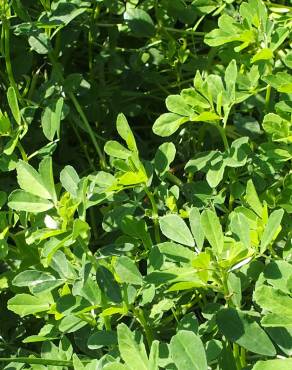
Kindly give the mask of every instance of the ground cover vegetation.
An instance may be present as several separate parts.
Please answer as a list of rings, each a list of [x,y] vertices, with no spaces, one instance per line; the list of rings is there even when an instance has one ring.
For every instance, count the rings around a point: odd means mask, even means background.
[[[0,117],[0,369],[65,370],[160,370],[287,370],[292,368],[292,168],[292,62],[291,43],[292,1],[230,0],[11,0],[1,0],[0,75],[1,104]]]

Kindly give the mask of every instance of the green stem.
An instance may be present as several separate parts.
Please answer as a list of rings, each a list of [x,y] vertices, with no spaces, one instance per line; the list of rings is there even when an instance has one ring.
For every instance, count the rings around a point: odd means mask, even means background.
[[[154,230],[156,243],[160,243],[160,237],[158,219],[158,209],[153,195],[146,185],[144,186],[144,190],[150,201],[152,208],[152,217],[154,225]]]
[[[215,125],[217,128],[219,132],[223,142],[225,150],[228,150],[229,148],[228,140],[227,139],[225,129],[218,124],[215,124]]]
[[[164,29],[165,30],[169,32],[178,33],[188,34],[194,36],[205,36],[206,34],[206,32],[201,32],[190,30],[178,29],[170,27],[163,27]]]
[[[17,143],[17,147],[19,150],[21,154],[23,161],[28,162],[28,158],[24,149],[21,143],[20,142],[19,140]]]
[[[239,344],[233,343],[233,355],[235,359],[237,370],[241,370],[242,369],[241,365],[240,352],[239,354],[240,347],[237,345]]]
[[[247,363],[246,362],[246,352],[244,348],[242,346],[241,348],[240,355],[240,359],[242,367],[246,367]]]
[[[179,187],[181,187],[183,184],[183,182],[176,176],[172,173],[171,172],[167,172],[165,176],[167,180],[168,180]]]
[[[18,99],[21,101],[21,97],[16,83],[14,78],[11,61],[10,54],[10,24],[9,19],[6,18],[2,19],[2,24],[4,32],[4,50],[5,62],[7,74],[10,84],[14,89]]]
[[[101,167],[104,169],[106,168],[106,165],[104,157],[102,152],[97,141],[90,125],[82,109],[82,108],[74,94],[72,92],[68,94],[75,108],[84,124],[93,144],[94,147],[98,155],[100,162]]]
[[[0,363],[3,362],[11,362],[29,364],[34,364],[47,365],[65,367],[63,366],[73,367],[73,363],[72,361],[62,360],[44,359],[40,358],[20,357],[11,357],[9,358],[0,358]],[[80,361],[84,364],[88,364],[91,360],[82,360]]]
[[[271,87],[269,84],[266,91],[265,102],[265,110],[267,114],[269,111],[270,105],[271,91]]]
[[[90,125],[84,112],[75,95],[71,92],[70,91],[68,95],[76,110],[85,126],[86,130],[90,137],[93,145],[98,155],[102,169],[106,169],[106,165],[105,160],[103,154]],[[48,54],[52,64],[54,67],[56,71],[61,82],[64,82],[64,78],[58,64],[53,53],[54,52],[51,52]]]
[[[153,335],[151,328],[148,324],[145,318],[143,311],[139,308],[134,308],[133,312],[135,316],[140,323],[145,333],[146,338],[149,350],[150,350],[153,340],[154,340]]]

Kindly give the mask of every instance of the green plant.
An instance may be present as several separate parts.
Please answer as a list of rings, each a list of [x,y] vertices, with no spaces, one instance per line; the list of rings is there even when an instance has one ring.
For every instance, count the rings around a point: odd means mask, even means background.
[[[215,0],[127,1],[4,0],[0,2],[1,24],[0,88],[2,93],[0,116],[0,292],[1,296],[0,363],[3,369],[148,370],[251,370],[290,369],[292,348],[291,159],[292,105],[291,50],[291,7],[288,2]]]

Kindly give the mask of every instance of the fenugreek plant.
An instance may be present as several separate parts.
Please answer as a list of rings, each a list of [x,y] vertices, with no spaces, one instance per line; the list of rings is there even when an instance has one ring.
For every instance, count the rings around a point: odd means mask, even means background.
[[[292,8],[289,1],[236,0],[90,0],[11,0],[1,0],[0,5],[1,26],[0,71],[1,107],[0,112],[0,367],[7,370],[33,369],[38,370],[290,370],[292,366],[292,168],[292,57],[291,48]]]

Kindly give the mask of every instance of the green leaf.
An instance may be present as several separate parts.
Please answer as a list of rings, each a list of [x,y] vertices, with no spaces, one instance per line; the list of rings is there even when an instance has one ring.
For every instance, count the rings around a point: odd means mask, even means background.
[[[292,264],[285,261],[279,260],[278,262],[277,260],[269,263],[266,267],[263,273],[263,275],[269,284],[273,286],[273,287],[282,291],[285,293],[290,294],[291,290],[291,286],[289,286],[289,283],[291,279],[292,275]]]
[[[159,370],[159,341],[155,340],[152,343],[149,356],[149,370]]]
[[[215,164],[216,165],[211,166],[207,173],[206,179],[210,187],[214,188],[217,187],[222,180],[224,175],[225,165],[224,161],[220,161]]]
[[[292,317],[292,298],[288,295],[270,286],[265,285],[261,285],[256,289],[254,293],[253,298],[258,305],[262,308],[276,314],[282,313],[280,315]]]
[[[265,229],[262,236],[260,246],[260,252],[263,254],[269,245],[278,234],[281,229],[280,226],[284,212],[281,208],[280,210],[276,210],[272,212],[265,227]]]
[[[189,120],[189,118],[187,117],[183,117],[180,115],[172,113],[165,113],[163,114],[157,118],[152,128],[154,133],[159,136],[164,137],[170,136],[171,135],[176,132],[181,125]]]
[[[178,370],[207,370],[207,363],[205,351],[201,339],[197,335],[190,331],[181,330],[171,339],[170,346],[170,351],[172,359],[176,366]]]
[[[217,325],[222,334],[230,341],[238,344],[249,351],[260,354],[266,356],[276,356],[276,351],[271,341],[268,336],[265,332],[259,325],[252,316],[249,316],[248,314],[233,308],[227,308],[219,311],[216,316]]]
[[[253,370],[291,370],[292,364],[292,359],[277,359],[273,360],[263,361],[258,361],[252,369]]]
[[[253,211],[256,212],[259,217],[262,218],[263,214],[263,208],[253,183],[252,180],[248,180],[246,190],[246,195],[245,197],[246,201]]]
[[[7,241],[4,239],[0,239],[0,260],[4,260],[8,253],[9,249],[9,247]]]
[[[292,315],[290,316],[282,316],[281,314],[273,313],[269,313],[265,316],[264,316],[261,322],[261,325],[265,327],[287,327],[292,329]]]
[[[171,142],[166,142],[162,144],[161,144],[156,152],[154,161],[154,165],[157,172],[162,176],[166,173],[169,169],[170,164],[172,163],[175,157],[176,151],[175,145]]]
[[[44,199],[50,199],[53,197],[48,190],[43,178],[33,167],[26,162],[20,160],[17,164],[16,168],[17,172],[17,180],[21,188],[25,191],[29,193]]]
[[[181,96],[185,102],[186,104],[199,111],[203,110],[202,109],[206,110],[210,109],[210,104],[207,99],[206,99],[198,92],[193,88],[186,88],[188,89],[183,89],[181,92]]]
[[[60,180],[62,184],[62,185],[72,196],[76,198],[77,196],[78,185],[80,181],[80,179],[77,173],[73,167],[68,165],[61,171],[60,176]]]
[[[155,27],[151,18],[149,14],[143,10],[142,9],[134,8],[128,8],[126,12],[124,14],[124,18],[128,24],[129,27],[132,33],[135,37],[150,37],[154,36],[155,32]]]
[[[46,291],[50,291],[56,287],[57,287],[64,283],[64,280],[60,279],[56,279],[55,277],[48,273],[40,271],[34,270],[26,270],[16,275],[12,282],[13,285],[20,287],[28,287],[33,294],[37,294]]]
[[[50,51],[52,47],[51,46],[50,39],[48,35],[40,30],[36,29],[38,30],[33,30],[30,34],[28,38],[29,46],[30,44],[31,49],[35,51],[39,54],[46,54]]]
[[[270,327],[265,329],[273,341],[287,356],[291,356],[292,354],[292,331],[291,327],[290,329],[286,327]]]
[[[134,335],[126,325],[122,323],[117,326],[117,330],[119,349],[122,358],[130,370],[149,370],[148,366],[149,364],[145,348],[143,342],[137,343],[135,339]]]
[[[117,118],[116,124],[117,130],[122,139],[125,141],[128,147],[131,151],[135,152],[139,151],[137,149],[135,138],[125,116],[121,113],[120,113]]]
[[[77,331],[88,324],[87,322],[74,315],[66,315],[60,322],[58,328],[62,333],[72,333]]]
[[[74,353],[72,357],[73,362],[73,366],[74,370],[85,370],[85,366],[83,365],[81,361],[75,353]]]
[[[48,140],[52,141],[54,138],[56,134],[59,139],[60,124],[62,115],[62,111],[64,102],[64,100],[61,96],[59,99],[54,101],[48,106],[45,109],[42,116],[41,122],[44,134]]]
[[[243,213],[234,212],[231,217],[230,226],[232,232],[238,237],[239,241],[241,241],[246,248],[250,248],[250,230],[248,221],[247,217],[242,214]]]
[[[182,116],[189,116],[193,114],[194,112],[191,108],[185,101],[181,95],[169,95],[166,99],[165,101],[167,109],[171,112]]]
[[[44,212],[54,207],[53,203],[48,200],[39,197],[22,190],[14,190],[10,195],[8,199],[8,206],[12,209],[16,210],[17,211],[24,211],[28,212],[37,213]]]
[[[233,59],[229,64],[226,69],[225,72],[225,78],[224,76],[226,87],[226,92],[231,102],[235,100],[235,86],[237,78],[237,68],[236,61]]]
[[[261,49],[255,54],[251,60],[251,63],[255,63],[255,62],[263,60],[268,60],[273,58],[274,57],[273,52],[271,49],[267,48],[262,48],[264,49]]]
[[[94,333],[89,337],[87,344],[89,349],[97,349],[101,348],[105,346],[109,346],[116,345],[117,343],[117,333],[113,331],[98,331]]]
[[[194,241],[191,233],[188,227],[184,221],[181,217],[175,214],[169,214],[165,216],[164,216],[159,219],[160,228],[163,234],[168,238],[174,241],[182,244],[185,245],[193,247],[194,245]]]
[[[28,294],[18,294],[12,298],[8,300],[8,309],[12,311],[21,317],[41,312],[46,311],[50,308],[50,302],[46,302],[43,297],[38,297]]]
[[[107,141],[104,147],[104,151],[110,156],[117,158],[124,159],[128,159],[132,154],[132,152],[127,149],[117,141]]]
[[[210,210],[204,210],[201,215],[201,225],[206,238],[217,256],[221,254],[223,250],[224,242],[224,237],[221,225],[219,219],[216,214],[216,213]]]
[[[114,278],[113,274],[106,268],[103,266],[99,265],[96,271],[96,277],[97,283],[102,292],[103,293],[113,302],[117,303],[121,303],[122,299],[120,287],[119,286]]]
[[[189,218],[191,230],[196,243],[197,248],[202,251],[204,240],[204,233],[203,229],[201,225],[201,218],[200,213],[198,209],[193,207],[190,212],[189,214]]]
[[[272,86],[274,88],[279,92],[288,93],[292,93],[292,75],[286,72],[278,72],[278,73],[263,77],[262,79],[268,84]]]
[[[18,125],[21,125],[21,115],[18,104],[17,96],[15,90],[12,86],[10,86],[7,91],[7,98],[10,109],[15,120]]]
[[[143,280],[142,276],[140,272],[133,261],[129,258],[125,256],[122,256],[117,258],[115,265],[115,270],[122,282],[135,285],[142,285],[143,281]]]
[[[52,158],[50,157],[46,157],[40,162],[39,167],[39,173],[43,181],[43,182],[51,196],[51,198],[55,204],[57,201],[57,197],[54,182],[53,171]]]
[[[113,362],[111,363],[106,364],[103,368],[103,370],[129,370],[130,368],[125,365],[120,363]]]

